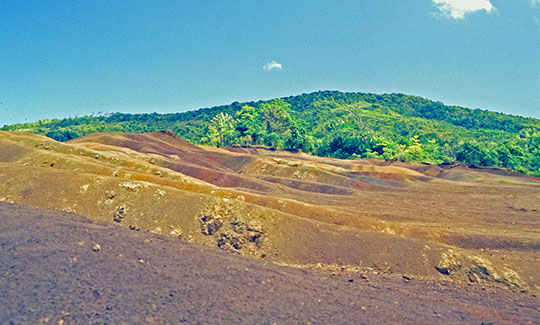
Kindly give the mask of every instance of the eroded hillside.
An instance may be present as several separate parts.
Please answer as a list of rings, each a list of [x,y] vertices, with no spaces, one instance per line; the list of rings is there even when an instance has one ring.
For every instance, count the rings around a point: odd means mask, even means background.
[[[132,229],[163,234],[290,266],[321,269],[330,272],[365,272],[399,274],[415,277],[443,278],[484,283],[536,292],[540,285],[540,180],[498,169],[473,169],[459,165],[413,165],[393,161],[371,160],[344,160],[316,157],[305,154],[271,150],[261,147],[233,147],[221,149],[193,145],[166,132],[143,134],[96,133],[63,144],[42,136],[22,133],[0,132],[0,200],[81,214],[94,219],[115,222]]]

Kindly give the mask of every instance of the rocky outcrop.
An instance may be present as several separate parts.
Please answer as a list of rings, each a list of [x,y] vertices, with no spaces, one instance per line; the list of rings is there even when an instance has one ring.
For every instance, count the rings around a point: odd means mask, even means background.
[[[244,255],[249,255],[264,256],[263,250],[265,239],[265,234],[262,225],[251,217],[243,217],[235,213],[233,206],[225,204],[216,204],[213,208],[203,213],[199,218],[201,233],[211,239],[217,247],[228,251],[240,253]]]
[[[503,265],[497,265],[485,258],[473,255],[467,255],[463,252],[459,252],[449,249],[447,252],[442,254],[441,259],[435,268],[442,274],[456,280],[464,280],[477,283],[483,283],[512,288],[525,288],[526,286],[517,272]]]

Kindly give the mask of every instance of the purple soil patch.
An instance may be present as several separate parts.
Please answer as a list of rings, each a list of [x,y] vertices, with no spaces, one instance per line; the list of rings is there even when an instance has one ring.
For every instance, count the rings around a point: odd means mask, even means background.
[[[356,274],[333,275],[283,267],[231,254],[218,249],[196,245],[171,238],[133,230],[111,223],[95,222],[77,215],[37,209],[0,202],[0,324],[52,323],[340,323],[540,323],[539,299],[528,293],[452,282],[414,279],[409,276],[390,277]]]

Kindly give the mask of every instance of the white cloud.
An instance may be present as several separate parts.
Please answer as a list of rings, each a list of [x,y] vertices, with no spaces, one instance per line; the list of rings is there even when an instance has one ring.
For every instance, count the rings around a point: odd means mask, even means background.
[[[530,0],[531,5],[535,6],[536,5],[540,5],[540,0]]]
[[[495,7],[491,4],[490,0],[432,0],[438,8],[445,16],[450,17],[454,19],[463,19],[466,14],[478,11],[484,10],[488,12],[495,10]],[[540,1],[540,0],[530,0],[533,1]]]
[[[282,65],[274,60],[273,60],[270,62],[266,63],[263,67],[264,70],[269,71],[274,69],[278,69],[280,70],[282,69]]]

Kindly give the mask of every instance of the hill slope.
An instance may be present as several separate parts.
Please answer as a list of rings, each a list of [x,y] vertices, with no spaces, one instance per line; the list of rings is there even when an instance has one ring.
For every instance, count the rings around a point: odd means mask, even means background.
[[[63,143],[38,135],[0,131],[0,200],[45,208],[74,212],[94,219],[115,222],[135,230],[145,230],[223,249],[232,252],[294,267],[322,269],[331,272],[343,271],[394,274],[418,277],[483,283],[510,288],[537,291],[540,285],[538,252],[540,248],[540,180],[501,169],[468,168],[462,165],[414,165],[396,161],[335,159],[258,147],[236,147],[217,148],[193,145],[166,132],[143,134],[98,133]]]
[[[343,93],[335,91],[325,91],[284,98],[280,100],[240,103],[175,114],[127,114],[117,113],[106,116],[83,117],[6,126],[2,130],[31,132],[48,136],[61,142],[95,132],[122,132],[133,133],[172,130],[179,136],[195,144],[206,144],[222,146],[235,144],[246,145],[267,145],[278,148],[293,148],[324,156],[343,158],[372,158],[395,159],[406,161],[422,161],[434,163],[460,161],[479,166],[501,166],[532,175],[540,176],[540,120],[446,105],[423,98],[399,94],[385,94]]]
[[[216,249],[196,245],[149,233],[131,231],[124,227],[103,222],[97,222],[72,214],[36,209],[0,202],[0,262],[0,323],[179,323],[263,323],[267,322],[326,323],[373,323],[377,322],[424,323],[451,322],[537,323],[540,319],[537,299],[528,294],[511,292],[507,290],[464,285],[445,281],[422,280],[351,274],[334,276],[283,267],[222,252]]]

